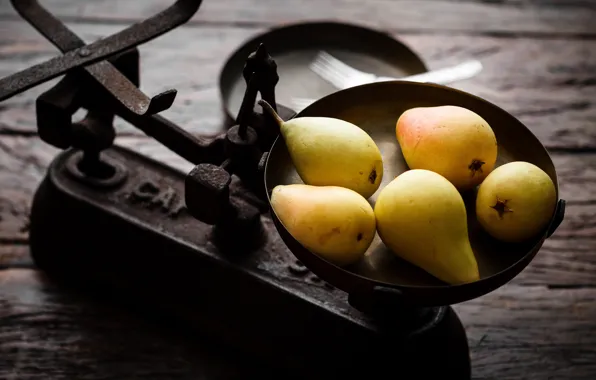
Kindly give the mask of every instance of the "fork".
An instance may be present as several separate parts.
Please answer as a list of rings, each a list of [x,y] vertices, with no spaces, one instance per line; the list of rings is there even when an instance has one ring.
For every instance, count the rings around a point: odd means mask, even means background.
[[[454,66],[400,78],[381,76],[358,70],[337,59],[327,52],[321,51],[310,64],[309,68],[318,75],[339,89],[343,89],[368,83],[386,81],[397,80],[397,79],[416,82],[431,82],[439,84],[446,84],[470,78],[474,76],[482,70],[482,64],[476,60],[470,60]],[[298,111],[305,108],[316,100],[307,98],[293,98],[292,103],[294,110]]]

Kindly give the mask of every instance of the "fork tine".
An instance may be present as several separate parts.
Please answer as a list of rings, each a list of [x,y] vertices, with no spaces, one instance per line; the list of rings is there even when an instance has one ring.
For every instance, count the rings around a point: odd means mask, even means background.
[[[320,51],[319,54],[312,60],[311,65],[314,65],[319,66],[320,69],[330,73],[335,73],[336,75],[337,71],[334,65],[329,62],[329,60],[325,59],[323,55],[322,55]]]
[[[294,111],[299,112],[301,111],[307,107],[315,101],[315,99],[299,98],[293,98],[291,101]]]
[[[359,73],[335,58],[326,52],[321,52],[317,58],[313,63],[320,71],[319,75],[330,82],[336,87],[340,89],[349,87],[354,84],[354,80],[358,81],[363,80]]]
[[[335,77],[334,83],[336,87],[340,88],[344,88],[349,86],[349,81],[355,74],[349,70],[336,59],[324,52],[319,57],[318,63],[326,68],[328,75],[333,75],[334,79]]]
[[[345,77],[349,77],[361,75],[364,73],[349,66],[343,62],[333,56],[327,52],[323,51],[319,53],[319,57],[326,62],[332,67],[341,75]]]
[[[345,84],[345,78],[332,67],[325,63],[319,62],[313,62],[310,67],[312,71],[321,77],[329,82],[334,86],[340,88]]]
[[[337,70],[334,66],[323,60],[316,60],[318,61],[313,61],[311,69],[324,79],[328,81],[336,87],[341,88],[346,85],[347,80],[346,76]]]
[[[373,81],[376,76],[375,74],[370,73],[359,70],[351,66],[336,58],[329,53],[325,52],[324,56],[328,59],[331,65],[344,76],[345,80],[351,82],[346,85],[352,85],[354,81],[358,82]]]
[[[364,72],[351,67],[325,51],[319,51],[316,57],[311,63],[311,69],[320,76],[328,81],[336,87],[340,89],[344,89],[352,86],[374,81],[376,77],[374,74]]]

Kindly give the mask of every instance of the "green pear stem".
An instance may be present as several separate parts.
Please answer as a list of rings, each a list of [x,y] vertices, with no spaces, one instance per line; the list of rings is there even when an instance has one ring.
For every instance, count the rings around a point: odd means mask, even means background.
[[[270,104],[266,101],[262,99],[261,98],[258,102],[258,103],[270,116],[274,118],[279,127],[281,128],[284,123],[284,121],[277,113]]]

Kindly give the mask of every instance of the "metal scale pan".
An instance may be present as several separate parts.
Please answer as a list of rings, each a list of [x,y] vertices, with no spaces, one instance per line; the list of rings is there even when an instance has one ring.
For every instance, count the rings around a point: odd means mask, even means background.
[[[533,259],[546,239],[558,226],[564,217],[564,200],[559,200],[550,224],[543,233],[532,241],[522,244],[506,244],[493,239],[481,229],[474,212],[475,194],[471,191],[463,195],[468,213],[468,230],[473,250],[479,266],[480,281],[454,286],[445,284],[421,269],[398,258],[387,249],[377,235],[362,260],[348,267],[340,267],[332,264],[308,250],[291,236],[271,209],[272,217],[281,236],[294,255],[316,274],[329,283],[351,294],[367,294],[374,289],[388,289],[404,302],[422,307],[454,304],[481,296],[507,283],[525,268]],[[400,114],[409,108],[421,106],[456,105],[468,108],[483,117],[493,128],[499,144],[497,166],[513,161],[528,161],[543,169],[553,180],[559,195],[556,169],[546,149],[527,127],[507,112],[485,100],[462,91],[443,86],[402,81],[392,81],[363,85],[336,92],[320,99],[299,113],[294,117],[313,116],[335,117],[354,123],[368,132],[378,145],[384,159],[384,177],[379,189],[369,200],[373,206],[376,198],[384,186],[394,178],[408,169],[396,140],[395,125]],[[265,185],[269,191],[277,185],[283,184],[302,183],[290,158],[283,138],[278,137],[271,148],[265,167]]]

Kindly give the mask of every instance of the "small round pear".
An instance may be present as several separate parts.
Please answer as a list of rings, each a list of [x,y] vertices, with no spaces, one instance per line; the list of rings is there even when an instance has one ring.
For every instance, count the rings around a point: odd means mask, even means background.
[[[536,236],[543,231],[551,219],[555,209],[557,200],[556,188],[550,176],[537,166],[528,162],[520,161],[514,161],[498,167],[491,172],[478,188],[476,203],[476,216],[483,229],[495,238],[504,242],[517,243],[523,242]]]
[[[266,101],[259,100],[259,104],[275,119],[279,126],[281,135],[285,142],[290,156],[298,174],[305,184],[316,186],[338,186],[347,188],[355,191],[367,199],[377,191],[383,178],[383,161],[381,153],[377,145],[367,132],[354,124],[340,119],[328,117],[299,117],[284,121]]]
[[[447,179],[460,191],[470,190],[479,185],[493,169],[497,158],[497,142],[495,134],[488,122],[478,114],[466,108],[452,105],[419,107],[409,109],[402,113],[396,122],[396,136],[406,162],[410,169],[424,169],[434,171]]]

